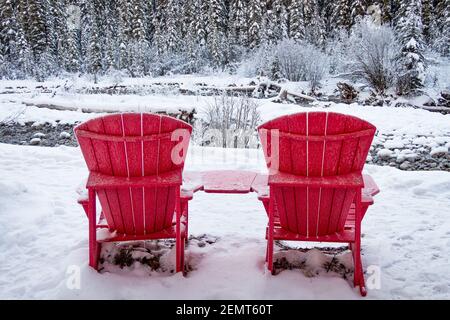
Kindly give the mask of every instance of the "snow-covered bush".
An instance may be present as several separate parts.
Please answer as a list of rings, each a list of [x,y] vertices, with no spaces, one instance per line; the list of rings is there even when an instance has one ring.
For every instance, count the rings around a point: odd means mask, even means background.
[[[201,145],[229,148],[255,148],[258,144],[257,134],[255,129],[260,122],[261,118],[258,109],[258,104],[252,99],[244,95],[238,96],[234,96],[224,92],[222,95],[215,97],[213,102],[208,104],[206,108],[201,112],[201,119],[197,121],[194,130],[194,141]]]
[[[314,88],[328,69],[328,58],[326,54],[313,45],[305,42],[298,42],[291,39],[285,39],[274,45],[266,45],[259,47],[256,51],[252,52],[248,58],[242,63],[240,70],[248,76],[264,75],[273,79],[284,78],[293,81],[310,81]]]
[[[371,19],[365,19],[353,27],[348,41],[347,52],[347,66],[351,74],[359,80],[363,80],[374,89],[376,93],[382,94],[395,83],[397,66],[396,60],[399,50],[393,30],[387,26],[374,24]]]

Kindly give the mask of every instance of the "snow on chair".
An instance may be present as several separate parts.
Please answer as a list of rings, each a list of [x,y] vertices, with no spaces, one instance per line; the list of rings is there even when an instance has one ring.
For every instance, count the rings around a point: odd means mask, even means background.
[[[269,172],[268,179],[268,194],[260,194],[259,199],[263,202],[268,213],[269,219],[266,235],[267,241],[267,254],[266,259],[269,270],[273,272],[273,240],[285,240],[323,242],[337,242],[348,243],[353,255],[354,267],[354,286],[359,286],[361,295],[366,295],[360,251],[361,235],[361,221],[368,206],[373,203],[372,196],[378,192],[378,188],[370,177],[361,174],[376,128],[371,124],[356,117],[330,112],[311,112],[284,116],[265,123],[258,128]],[[264,182],[254,182],[262,191]]]
[[[112,242],[172,238],[176,238],[176,272],[184,271],[184,245],[187,238],[188,214],[188,200],[192,199],[192,194],[184,195],[179,191],[182,184],[182,173],[192,127],[179,120],[166,116],[151,114],[127,113],[110,115],[90,120],[77,126],[74,130],[89,171],[89,177],[86,185],[88,197],[79,201],[85,210],[89,220],[89,265],[97,270],[102,242]],[[113,236],[103,239],[97,238],[97,229],[107,228]],[[102,209],[98,223],[96,211],[96,195],[99,200]]]

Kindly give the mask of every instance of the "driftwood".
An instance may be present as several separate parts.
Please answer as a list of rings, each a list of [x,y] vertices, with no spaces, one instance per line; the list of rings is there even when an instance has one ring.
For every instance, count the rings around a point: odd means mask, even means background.
[[[315,101],[316,101],[316,99],[310,96],[302,94],[289,92],[285,89],[281,90],[278,96],[273,102],[289,102],[299,104],[311,103]]]
[[[84,113],[117,113],[119,109],[110,108],[112,109],[93,109],[84,107],[80,108],[67,106],[63,106],[52,104],[36,104],[28,102],[23,102],[21,103],[27,106],[33,106],[39,108],[43,108],[61,111],[76,111]],[[153,113],[167,115],[181,120],[186,122],[190,124],[193,124],[196,111],[193,109],[192,111],[180,110],[176,113],[163,111],[156,111]],[[10,102],[15,102],[14,100]]]

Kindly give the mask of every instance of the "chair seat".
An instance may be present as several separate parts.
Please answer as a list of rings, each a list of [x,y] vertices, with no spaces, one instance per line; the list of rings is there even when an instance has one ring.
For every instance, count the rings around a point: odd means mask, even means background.
[[[321,236],[306,236],[295,233],[285,229],[280,225],[279,215],[275,215],[274,224],[274,239],[277,240],[309,241],[314,242],[353,242],[355,238],[355,211],[354,204],[352,204],[347,217],[344,227],[343,231],[327,235]],[[268,231],[266,227],[266,240]]]
[[[142,235],[132,235],[118,234],[113,237],[108,238],[104,239],[100,239],[96,240],[100,243],[109,242],[132,241],[162,239],[174,238],[176,234],[176,225],[175,223],[170,227],[165,229],[154,233]],[[185,223],[182,223],[181,230],[181,235],[183,238],[186,234],[185,229]]]

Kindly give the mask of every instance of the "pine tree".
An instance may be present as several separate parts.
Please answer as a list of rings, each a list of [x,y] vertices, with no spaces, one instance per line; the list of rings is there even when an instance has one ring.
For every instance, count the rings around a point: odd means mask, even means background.
[[[450,0],[440,0],[436,5],[435,9],[436,31],[436,35],[434,41],[433,47],[444,56],[450,56],[450,45],[449,47],[450,39]]]
[[[353,25],[360,19],[364,16],[366,12],[366,8],[363,0],[354,0],[352,1],[351,2],[351,9],[350,7],[351,13],[350,11],[351,26]]]
[[[209,22],[208,47],[214,64],[223,68],[225,67],[228,61],[229,55],[229,49],[226,34],[225,6],[224,0],[211,0],[209,7]]]
[[[119,14],[118,21],[118,55],[119,59],[118,62],[118,66],[119,70],[128,69],[130,64],[129,57],[130,47],[130,43],[132,36],[132,12],[133,4],[131,0],[118,0],[117,6]],[[99,28],[97,23],[96,30],[100,29]]]
[[[129,56],[129,65],[128,67],[130,72],[133,77],[139,76],[143,76],[145,72],[144,66],[145,56],[147,49],[147,44],[145,31],[144,18],[144,8],[142,0],[132,0],[131,15],[130,46],[129,44],[130,51]]]
[[[343,28],[347,30],[351,28],[352,23],[351,16],[351,5],[349,0],[336,0],[335,2],[334,13],[334,23],[337,28]]]
[[[205,53],[204,46],[204,34],[197,32],[197,27],[202,16],[198,14],[201,10],[201,2],[197,0],[185,0],[183,8],[183,17],[184,17],[181,29],[182,33],[182,46],[188,58],[188,62],[186,66],[186,71],[191,73],[198,72],[202,67],[202,59]]]
[[[164,38],[165,42],[164,46],[165,52],[174,53],[179,52],[181,45],[181,27],[180,22],[182,18],[180,4],[178,0],[168,0],[164,10],[165,14],[165,34]]]
[[[83,63],[83,70],[86,72],[94,75],[94,81],[97,82],[97,74],[101,71],[102,65],[100,39],[98,21],[95,15],[95,9],[93,1],[86,1],[81,4],[81,35],[82,33],[81,42],[84,60]]]
[[[272,6],[272,10],[274,14],[274,24],[272,25],[274,34],[275,42],[282,40],[284,38],[288,37],[288,12],[285,5],[283,0],[273,0]]]
[[[262,0],[254,0],[250,2],[249,9],[249,25],[248,40],[248,44],[249,48],[255,48],[259,45],[261,40],[260,35],[262,25],[263,9],[264,11]]]
[[[12,73],[16,67],[16,62],[20,57],[21,43],[21,39],[24,35],[16,16],[16,12],[12,0],[6,0],[0,4],[0,37],[1,49],[0,51],[2,67],[2,75],[16,78]]]
[[[209,5],[208,1],[200,0],[194,0],[198,3],[196,7],[200,9],[199,10],[197,14],[196,25],[196,33],[198,38],[203,46],[206,46],[208,37],[210,31],[209,14]]]
[[[324,46],[326,36],[325,35],[326,31],[325,22],[320,12],[319,5],[317,0],[304,0],[303,9],[304,33],[303,39],[304,39],[313,44],[319,46]]]
[[[290,32],[289,37],[295,40],[301,40],[305,39],[305,29],[303,11],[303,7],[302,0],[292,0],[290,8],[290,20],[289,18]]]
[[[413,0],[402,2],[396,28],[398,40],[401,45],[401,52],[398,61],[400,65],[400,71],[398,88],[399,94],[405,94],[414,93],[423,86],[425,66],[423,51],[423,46],[421,14],[421,1],[417,2]]]
[[[104,9],[104,14],[101,15],[109,18],[108,19],[104,19],[99,22],[103,25],[103,29],[102,46],[102,69],[107,72],[114,69],[118,69],[118,64],[117,60],[118,54],[118,36],[117,23],[119,14],[117,4],[118,6],[117,0],[110,0],[105,2]]]
[[[28,37],[33,54],[37,57],[48,49],[48,41],[47,37],[48,33],[46,22],[46,14],[45,10],[47,7],[45,4],[45,0],[28,0],[28,8],[27,12],[29,24],[29,33]]]
[[[228,26],[229,34],[228,39],[234,44],[240,46],[248,46],[249,40],[248,32],[249,30],[248,21],[249,23],[249,8],[247,4],[249,2],[242,0],[232,0],[231,2],[229,14],[229,28]]]
[[[28,0],[28,5],[25,13],[28,17],[28,21],[29,25],[27,30],[28,32],[27,38],[33,55],[34,63],[34,74],[37,80],[38,81],[42,81],[47,77],[56,72],[56,67],[54,51],[50,46],[49,36],[51,32],[48,26],[48,22],[47,18],[48,16],[49,4],[48,0]]]
[[[421,16],[423,28],[423,35],[425,42],[429,43],[430,39],[430,32],[432,16],[431,17],[432,11],[431,13],[432,8],[431,1],[433,0],[422,0],[422,14]]]
[[[392,20],[392,11],[391,0],[382,0],[380,4],[381,6],[381,20],[382,24],[391,24]]]

